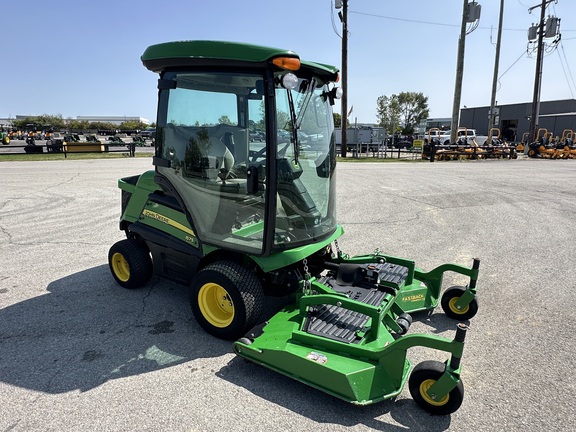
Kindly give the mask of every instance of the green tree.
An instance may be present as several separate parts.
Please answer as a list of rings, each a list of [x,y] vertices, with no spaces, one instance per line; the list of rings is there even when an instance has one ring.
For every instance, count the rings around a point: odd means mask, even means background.
[[[341,127],[341,118],[342,120],[341,114],[334,112],[333,111],[334,124],[337,128]]]
[[[233,123],[229,117],[228,115],[223,115],[218,119],[218,123],[221,124],[229,125],[233,125]]]
[[[67,128],[71,130],[78,131],[83,131],[89,129],[89,122],[84,120],[75,120],[71,119],[67,121]]]
[[[27,124],[32,124],[36,125],[37,129],[41,130],[49,128],[56,130],[63,129],[65,126],[65,122],[61,115],[51,115],[46,114],[39,116],[30,116],[20,120],[12,120],[13,125],[21,130],[25,130]]]
[[[380,126],[385,127],[389,133],[396,133],[399,128],[403,135],[412,135],[417,125],[429,116],[428,99],[420,92],[402,92],[397,95],[387,96],[380,96],[377,100],[377,116]]]
[[[92,130],[114,130],[118,129],[118,125],[114,123],[110,122],[90,122],[87,129]]]
[[[118,127],[119,130],[142,130],[146,129],[147,125],[140,121],[131,120],[133,121],[126,121],[121,123]]]

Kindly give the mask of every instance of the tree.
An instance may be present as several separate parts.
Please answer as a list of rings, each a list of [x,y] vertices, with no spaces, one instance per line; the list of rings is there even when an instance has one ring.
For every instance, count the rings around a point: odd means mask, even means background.
[[[218,120],[218,122],[219,124],[232,125],[233,123],[229,117],[229,116],[226,115],[222,115]]]
[[[397,95],[392,95],[391,97],[385,96],[380,96],[377,100],[377,117],[379,122],[379,126],[385,127],[388,133],[394,134],[399,126],[400,120],[400,112]]]
[[[15,127],[21,130],[25,130],[27,124],[34,124],[39,130],[42,129],[52,128],[54,130],[58,130],[65,127],[65,122],[61,115],[51,115],[46,114],[39,116],[29,116],[24,119],[20,120],[13,120],[12,123]]]
[[[395,133],[400,126],[402,135],[412,135],[417,125],[429,116],[428,99],[420,92],[402,92],[397,95],[395,94],[390,97],[386,96],[380,96],[377,100],[377,117],[379,121],[379,125],[385,127],[389,132]]]
[[[129,120],[124,122],[120,123],[117,128],[120,130],[143,130],[147,128],[146,124],[140,121],[133,120]]]
[[[336,128],[341,127],[341,118],[342,120],[341,114],[333,112],[334,124]]]

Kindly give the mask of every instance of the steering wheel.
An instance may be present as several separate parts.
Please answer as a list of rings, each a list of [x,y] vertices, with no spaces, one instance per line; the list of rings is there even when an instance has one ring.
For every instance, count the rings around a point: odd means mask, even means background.
[[[262,157],[266,151],[266,146],[264,146],[264,147],[257,151],[252,154],[251,158],[251,162],[256,163],[259,158],[263,158]]]
[[[266,146],[261,149],[253,153],[251,157],[251,162],[256,163],[259,158],[262,158],[266,151]],[[278,156],[279,158],[283,158],[287,150],[290,146],[291,142],[288,142],[287,144],[278,151]]]

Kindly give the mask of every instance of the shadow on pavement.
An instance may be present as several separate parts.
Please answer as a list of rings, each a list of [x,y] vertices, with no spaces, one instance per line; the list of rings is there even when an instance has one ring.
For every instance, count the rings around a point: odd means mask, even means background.
[[[11,385],[48,393],[61,393],[75,390],[86,391],[113,379],[142,374],[180,364],[198,358],[208,358],[220,356],[231,351],[231,344],[211,337],[202,331],[192,318],[186,288],[164,282],[154,278],[150,284],[140,290],[127,290],[119,287],[111,277],[107,264],[76,273],[50,283],[45,294],[0,309],[0,381]]]
[[[218,372],[217,376],[245,389],[261,398],[283,407],[300,415],[319,423],[334,423],[346,426],[364,425],[372,430],[387,431],[444,431],[450,427],[451,416],[432,416],[421,409],[410,399],[393,399],[365,406],[356,406],[310,387],[293,379],[235,356],[229,363]],[[388,423],[378,418],[385,414],[389,414],[399,425]]]

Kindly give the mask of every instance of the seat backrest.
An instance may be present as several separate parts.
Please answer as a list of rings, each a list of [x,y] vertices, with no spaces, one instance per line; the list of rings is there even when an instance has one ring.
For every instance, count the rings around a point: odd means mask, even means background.
[[[234,145],[235,147],[234,140],[234,136],[231,131],[230,133],[229,131],[223,134],[222,140],[225,145],[230,152],[234,154]]]
[[[163,157],[170,160],[174,163],[185,168],[187,175],[216,180],[221,170],[229,171],[234,164],[234,158],[232,154],[221,139],[217,138],[213,133],[214,129],[210,127],[200,127],[177,126],[173,124],[168,124],[164,129]]]

